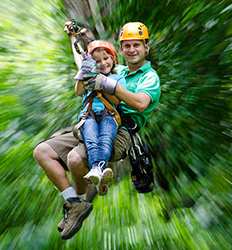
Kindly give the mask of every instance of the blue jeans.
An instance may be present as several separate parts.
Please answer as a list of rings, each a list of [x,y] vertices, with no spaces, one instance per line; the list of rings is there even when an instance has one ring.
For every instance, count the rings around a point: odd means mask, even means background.
[[[114,140],[117,134],[117,125],[115,119],[111,115],[107,114],[102,114],[100,118],[99,115],[97,121],[94,116],[90,115],[87,117],[85,122],[80,129],[86,149],[87,149],[88,163],[90,170],[94,166],[98,165],[98,163],[102,161],[107,162],[110,160],[112,153]]]

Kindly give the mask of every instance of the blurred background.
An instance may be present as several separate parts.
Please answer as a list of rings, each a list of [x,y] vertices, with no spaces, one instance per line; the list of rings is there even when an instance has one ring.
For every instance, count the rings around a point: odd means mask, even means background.
[[[232,48],[232,3],[228,0],[209,1],[205,0],[155,0],[111,0],[63,0],[23,0],[2,0],[0,4],[0,176],[0,249],[119,249],[232,249],[231,223],[232,205],[232,180],[231,176],[232,154],[232,112],[231,54]],[[62,200],[57,191],[45,176],[33,159],[32,154],[35,145],[57,130],[74,123],[80,106],[80,99],[74,95],[73,87],[76,68],[73,58],[69,39],[63,31],[64,21],[75,17],[79,21],[90,26],[98,38],[111,40],[119,48],[117,37],[119,29],[127,21],[142,21],[149,27],[151,39],[151,52],[150,58],[161,79],[162,94],[158,111],[154,113],[143,134],[152,151],[156,184],[153,192],[146,194],[137,193],[131,183],[129,175],[121,176],[120,180],[113,185],[106,197],[97,197],[94,201],[94,211],[84,223],[82,229],[70,240],[62,241],[57,230],[57,224],[62,217]]]

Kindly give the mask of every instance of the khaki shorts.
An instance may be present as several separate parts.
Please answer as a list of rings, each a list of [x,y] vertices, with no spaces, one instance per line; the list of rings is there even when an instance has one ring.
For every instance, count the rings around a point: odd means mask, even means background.
[[[80,135],[78,139],[73,135],[72,129],[70,126],[69,128],[59,131],[51,136],[52,137],[47,140],[42,142],[46,143],[52,147],[52,148],[58,155],[65,168],[67,168],[67,157],[68,153],[72,150],[75,150],[82,158],[83,159],[87,159],[86,150],[85,146]],[[114,143],[114,147],[112,156],[111,161],[113,162],[125,158],[130,147],[131,141],[130,136],[128,132],[125,128],[122,127],[118,129],[118,131],[117,136]]]

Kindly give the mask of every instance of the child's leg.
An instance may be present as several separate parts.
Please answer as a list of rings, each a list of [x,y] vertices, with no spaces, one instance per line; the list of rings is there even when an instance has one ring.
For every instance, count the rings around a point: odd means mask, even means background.
[[[115,120],[111,115],[107,115],[101,120],[103,121],[99,122],[99,130],[98,147],[98,151],[99,161],[103,161],[107,163],[110,159],[112,154],[114,141],[116,137],[117,133],[117,125]]]
[[[94,166],[84,178],[85,178],[90,181],[96,185],[98,185],[101,181],[103,177],[103,182],[111,182],[113,178],[113,174],[112,170],[108,168],[106,169],[107,162],[108,162],[111,157],[112,152],[113,148],[113,143],[117,133],[117,125],[112,116],[108,115],[103,115],[102,119],[97,123],[98,127],[98,139],[97,150],[95,157],[96,160]]]
[[[86,147],[88,161],[88,165],[90,169],[96,164],[98,163],[98,139],[99,135],[98,124],[94,118],[90,116],[86,119],[86,121],[85,122],[80,129],[83,140]]]
[[[107,164],[111,157],[113,149],[114,141],[117,134],[117,126],[116,122],[112,116],[108,115],[103,118],[103,119],[99,125],[99,136],[98,153],[100,162],[102,166],[103,170],[101,181],[99,187],[99,194],[103,195],[106,194],[108,187],[111,183],[113,179],[113,172],[111,168],[107,168]]]

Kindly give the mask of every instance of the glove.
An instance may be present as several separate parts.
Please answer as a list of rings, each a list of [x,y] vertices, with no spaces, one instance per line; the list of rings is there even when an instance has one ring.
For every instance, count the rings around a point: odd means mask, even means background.
[[[92,56],[88,54],[84,54],[83,57],[81,69],[83,73],[95,72],[96,74],[96,61],[91,57]]]
[[[91,78],[96,77],[98,73],[98,68],[95,60],[88,54],[84,54],[83,56],[82,65],[79,72],[78,73],[75,77],[76,80],[87,80]]]
[[[92,90],[101,90],[105,92],[106,93],[110,94],[114,94],[118,81],[105,76],[106,75],[100,74],[99,73],[96,77],[92,78],[87,81],[84,82],[85,88],[85,89]]]

